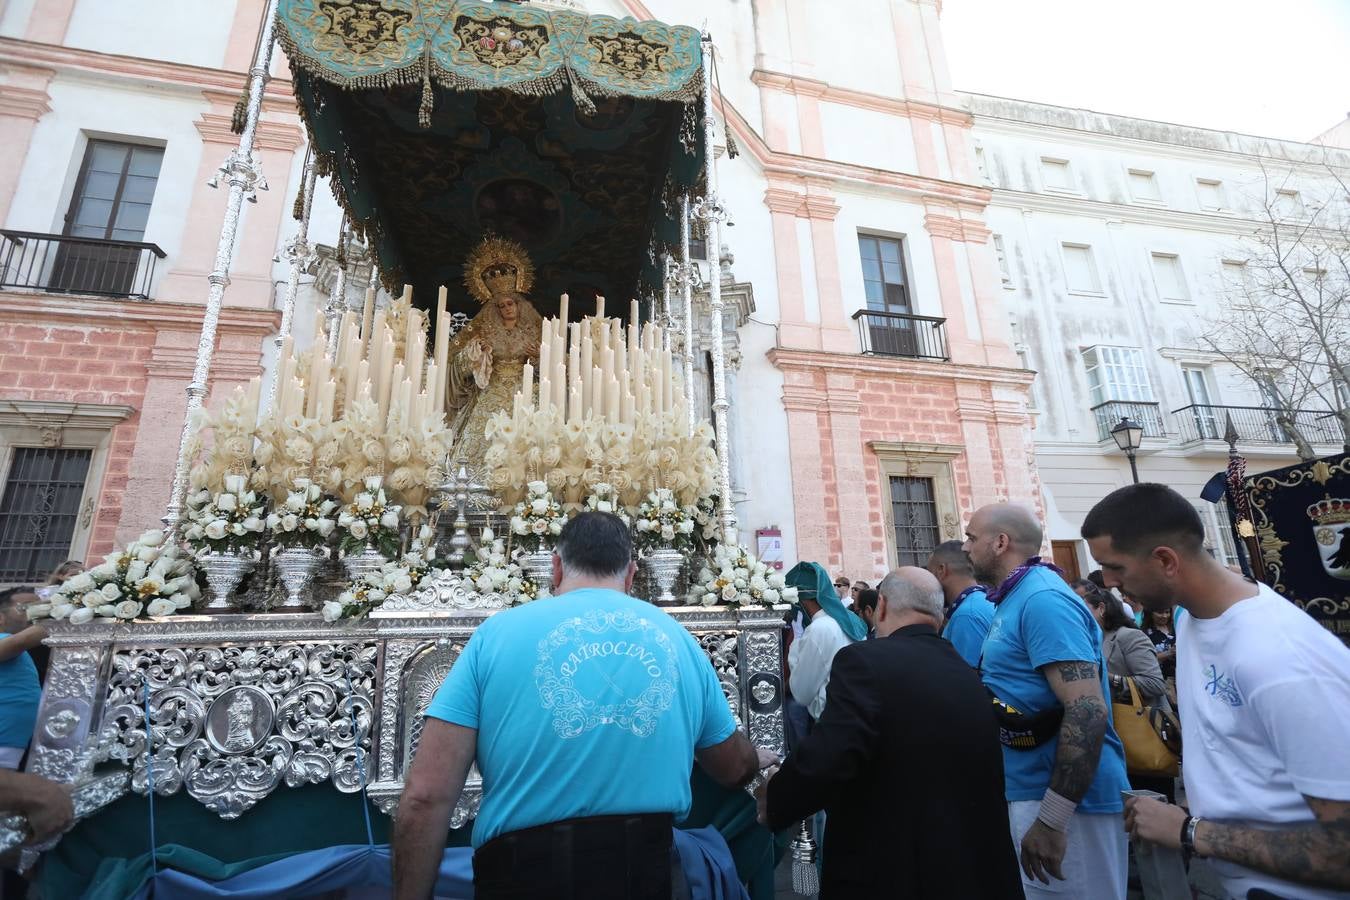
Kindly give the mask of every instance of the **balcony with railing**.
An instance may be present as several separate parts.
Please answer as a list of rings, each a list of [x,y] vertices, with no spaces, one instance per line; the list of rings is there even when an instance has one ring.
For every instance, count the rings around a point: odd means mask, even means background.
[[[1091,411],[1096,419],[1100,441],[1112,441],[1111,430],[1124,418],[1129,418],[1143,427],[1143,439],[1154,438],[1161,439],[1167,437],[1164,421],[1158,402],[1130,401],[1109,401],[1092,407]]]
[[[0,229],[0,288],[36,292],[95,295],[116,298],[149,299],[157,261],[166,258],[165,252],[154,243],[99,239]]]
[[[1193,404],[1173,411],[1178,429],[1178,440],[1182,445],[1223,440],[1228,422],[1231,418],[1239,444],[1294,445],[1293,436],[1285,423],[1287,419],[1310,444],[1340,445],[1346,440],[1336,416],[1324,410],[1299,410],[1283,411],[1270,408],[1208,405]]]
[[[945,330],[945,318],[940,318],[863,309],[852,316],[858,324],[863,354],[923,360],[949,361],[950,357]]]

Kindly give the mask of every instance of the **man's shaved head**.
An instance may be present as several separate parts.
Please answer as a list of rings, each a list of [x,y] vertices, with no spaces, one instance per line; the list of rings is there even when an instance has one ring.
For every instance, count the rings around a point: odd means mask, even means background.
[[[970,557],[978,580],[991,586],[999,584],[1011,571],[1030,557],[1038,555],[1043,541],[1043,529],[1032,510],[1019,504],[1004,503],[983,506],[972,515],[966,530],[967,538],[963,546]]]
[[[972,518],[972,525],[977,517],[984,516],[984,523],[987,528],[1007,535],[1017,549],[1033,556],[1040,551],[1043,539],[1043,530],[1034,513],[1028,508],[1019,504],[1003,503],[985,506],[978,510]]]

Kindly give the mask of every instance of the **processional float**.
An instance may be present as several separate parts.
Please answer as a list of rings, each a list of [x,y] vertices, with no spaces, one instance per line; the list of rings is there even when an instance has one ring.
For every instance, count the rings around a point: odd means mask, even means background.
[[[28,769],[73,786],[80,833],[133,804],[193,801],[228,823],[303,786],[365,796],[383,814],[394,813],[430,697],[484,617],[547,591],[543,562],[562,519],[578,509],[609,509],[632,520],[649,593],[693,634],[712,661],[734,712],[759,747],[784,752],[781,617],[791,589],[739,545],[731,488],[723,343],[711,341],[711,427],[702,422],[693,397],[695,264],[689,258],[689,228],[697,221],[716,250],[726,214],[717,196],[710,38],[694,29],[529,5],[419,0],[373,4],[270,0],[239,113],[240,143],[221,168],[229,191],[165,525],[112,555],[45,605],[53,654]],[[202,412],[242,203],[265,184],[253,146],[274,41],[286,50],[309,143],[295,210],[301,226],[284,251],[292,270],[283,297],[277,368],[265,395],[260,378]],[[307,224],[317,177],[326,176],[343,210],[336,285],[312,346],[302,353],[291,336],[300,273],[314,261]],[[373,263],[364,307],[348,308],[346,257],[352,238],[364,242]],[[481,783],[473,776],[455,815],[456,828],[475,815]],[[722,323],[721,279],[715,270],[705,287],[712,322]],[[12,816],[0,837],[7,848],[22,843],[25,823]],[[626,320],[605,315],[604,296],[637,299],[613,304]],[[395,301],[375,303],[377,277]]]

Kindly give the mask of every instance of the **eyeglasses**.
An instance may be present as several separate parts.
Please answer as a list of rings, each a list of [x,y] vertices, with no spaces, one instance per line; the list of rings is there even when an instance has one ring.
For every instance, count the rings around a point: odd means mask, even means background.
[[[835,583],[834,586],[837,589],[846,590],[850,589],[850,585],[847,583]]]

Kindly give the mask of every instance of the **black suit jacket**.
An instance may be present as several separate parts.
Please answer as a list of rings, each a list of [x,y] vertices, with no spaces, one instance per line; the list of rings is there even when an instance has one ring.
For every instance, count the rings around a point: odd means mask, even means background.
[[[1005,803],[1002,753],[992,707],[978,675],[930,625],[904,627],[884,639],[855,643],[839,651],[833,661],[824,712],[810,734],[768,785],[767,809],[770,827],[779,831],[823,808],[827,812],[821,898],[951,898],[999,900],[1024,897]]]

